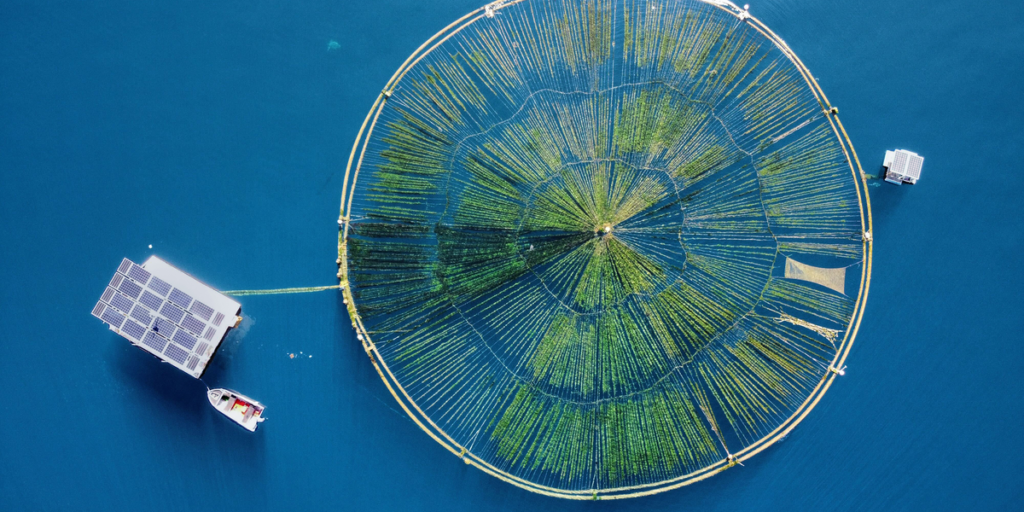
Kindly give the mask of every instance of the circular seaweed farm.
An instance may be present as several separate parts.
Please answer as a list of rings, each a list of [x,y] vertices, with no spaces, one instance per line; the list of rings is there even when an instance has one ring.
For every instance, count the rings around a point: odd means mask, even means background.
[[[345,178],[339,227],[339,277],[358,338],[396,401],[426,433],[469,465],[534,492],[575,499],[618,498],[651,494],[691,483],[741,463],[789,433],[816,404],[841,370],[860,323],[870,275],[870,211],[863,175],[838,116],[806,68],[782,40],[745,11],[724,0],[523,0],[496,2],[460,18],[425,43],[400,67],[375,102],[355,142]]]

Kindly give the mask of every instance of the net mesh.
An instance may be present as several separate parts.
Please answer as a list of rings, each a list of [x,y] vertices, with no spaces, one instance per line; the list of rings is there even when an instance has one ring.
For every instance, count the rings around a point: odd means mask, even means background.
[[[845,290],[845,268],[821,268],[802,263],[791,258],[787,258],[784,277],[788,279],[794,279],[807,281],[818,284],[842,294]]]
[[[434,439],[476,467],[533,491],[574,498],[635,496],[689,483],[745,459],[788,432],[823,392],[852,341],[870,270],[867,199],[844,132],[803,65],[767,28],[727,2],[526,0],[495,3],[452,24],[425,44],[401,67],[373,107],[355,145],[343,194],[339,265],[349,311],[366,350],[399,403]],[[858,293],[844,294],[830,267],[859,274]],[[791,257],[807,262],[797,278]]]

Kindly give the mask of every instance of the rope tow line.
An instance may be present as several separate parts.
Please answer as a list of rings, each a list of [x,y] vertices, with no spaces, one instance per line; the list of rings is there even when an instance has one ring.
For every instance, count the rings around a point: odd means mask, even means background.
[[[341,284],[337,285],[312,287],[305,287],[259,290],[237,290],[220,292],[226,295],[233,296],[267,295],[280,294],[286,294],[309,293],[341,288]]]

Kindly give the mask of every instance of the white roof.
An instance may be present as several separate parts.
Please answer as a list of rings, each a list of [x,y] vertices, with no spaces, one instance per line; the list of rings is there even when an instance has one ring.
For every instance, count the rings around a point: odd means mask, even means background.
[[[240,304],[153,255],[141,266],[127,259],[123,261],[91,313],[108,324],[110,328],[134,344],[198,379],[229,329],[234,326],[241,308]]]

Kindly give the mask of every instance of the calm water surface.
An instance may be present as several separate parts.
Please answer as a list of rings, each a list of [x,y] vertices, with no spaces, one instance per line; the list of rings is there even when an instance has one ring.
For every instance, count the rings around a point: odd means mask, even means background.
[[[924,176],[918,187],[871,187],[877,241],[868,309],[846,373],[805,421],[782,443],[737,469],[666,495],[615,503],[571,503],[530,494],[463,465],[399,413],[351,333],[336,293],[242,298],[247,320],[227,341],[205,380],[250,394],[267,403],[269,421],[253,436],[216,416],[204,399],[204,386],[115,337],[88,313],[119,260],[158,254],[223,290],[333,284],[338,199],[347,151],[375,95],[412,49],[478,3],[462,0],[171,2],[5,0],[0,13],[0,255],[5,274],[0,293],[0,510],[609,510],[1020,510],[1024,505],[1024,349],[1022,343],[1024,216],[1020,85],[1024,77],[1024,9],[1019,2],[751,0],[751,11],[783,37],[811,69],[840,113],[868,172],[878,170],[885,149],[909,148],[926,156]]]

